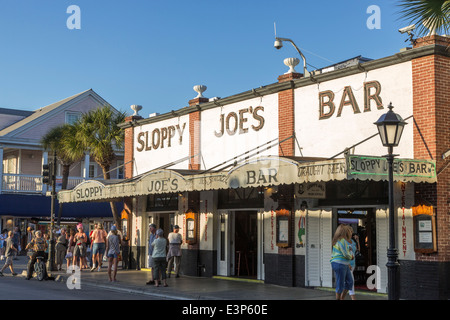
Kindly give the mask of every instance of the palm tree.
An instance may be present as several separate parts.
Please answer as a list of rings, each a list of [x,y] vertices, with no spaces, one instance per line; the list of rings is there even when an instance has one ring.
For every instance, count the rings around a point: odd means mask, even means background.
[[[450,28],[450,0],[400,0],[398,5],[400,8],[400,18],[406,20],[411,23],[418,25],[417,32],[417,36],[421,36],[435,34],[447,34]]]
[[[62,190],[67,189],[70,166],[83,158],[84,152],[83,147],[80,142],[76,140],[77,125],[65,124],[64,125],[58,126],[51,129],[41,138],[41,144],[45,150],[47,150],[55,152],[57,157],[54,161],[58,160],[62,166]],[[59,225],[62,213],[62,206],[60,203],[57,224]]]
[[[126,114],[123,112],[118,112],[109,105],[105,105],[96,109],[83,114],[78,124],[78,131],[76,135],[77,139],[83,144],[90,155],[99,165],[102,169],[104,179],[110,179],[110,170],[112,162],[115,158],[114,148],[123,148],[124,138],[124,131],[117,125],[125,121]],[[120,219],[115,204],[111,201],[110,203],[113,217],[117,227],[120,227]]]

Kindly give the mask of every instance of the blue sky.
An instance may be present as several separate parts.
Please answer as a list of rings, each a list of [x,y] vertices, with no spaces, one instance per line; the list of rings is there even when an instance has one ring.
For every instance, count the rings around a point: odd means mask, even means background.
[[[206,97],[224,97],[276,82],[278,76],[288,71],[282,60],[288,57],[299,57],[294,48],[288,43],[280,50],[273,49],[275,21],[278,36],[292,39],[303,52],[311,70],[360,55],[376,59],[394,54],[407,45],[407,36],[399,33],[398,29],[410,23],[400,20],[396,0],[328,0],[324,1],[288,0],[228,0],[224,1],[206,0],[132,0],[124,1],[108,0],[0,0],[0,107],[17,109],[34,110],[91,88],[118,109],[131,113],[130,104],[142,104],[141,116],[147,117],[152,112],[164,113],[187,106],[189,100],[195,97],[193,85],[202,84],[207,86]],[[69,29],[65,23],[72,15],[66,12],[70,4],[80,7],[81,29]],[[369,29],[365,23],[373,14],[366,11],[371,4],[380,7],[380,29]]]

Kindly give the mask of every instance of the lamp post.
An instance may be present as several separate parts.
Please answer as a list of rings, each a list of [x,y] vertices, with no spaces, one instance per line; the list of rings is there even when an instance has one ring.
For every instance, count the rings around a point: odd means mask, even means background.
[[[394,203],[394,199],[393,168],[393,163],[395,155],[393,155],[393,147],[398,146],[404,127],[407,123],[397,114],[392,111],[393,107],[391,102],[388,107],[389,111],[381,116],[375,124],[377,126],[383,146],[388,147],[388,155],[384,156],[387,158],[389,169],[389,244],[387,252],[388,263],[386,264],[388,273],[388,300],[399,300],[399,283],[398,270],[399,264],[397,260],[398,256],[398,251],[396,248],[395,236]]]
[[[277,49],[281,49],[283,45],[282,43],[283,41],[287,41],[291,43],[300,55],[302,57],[303,61],[304,77],[309,77],[310,75],[311,74],[307,71],[306,64],[306,59],[302,53],[299,49],[291,39],[285,38],[276,37],[275,39],[274,46]]]

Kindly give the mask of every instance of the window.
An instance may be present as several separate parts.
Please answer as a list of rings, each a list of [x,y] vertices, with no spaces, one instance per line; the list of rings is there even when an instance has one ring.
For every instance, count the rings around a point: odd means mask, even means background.
[[[220,190],[218,192],[218,208],[230,208],[228,209],[237,208],[255,208],[264,207],[264,189],[260,187],[256,188],[244,188]]]
[[[124,179],[124,161],[120,160],[117,160],[116,165],[117,163],[117,179]]]
[[[79,112],[66,112],[66,117],[65,122],[68,124],[73,124],[81,118],[81,113]]]
[[[96,170],[97,168],[95,164],[94,163],[90,163],[89,166],[89,170],[88,177],[91,178],[95,178],[97,175],[97,170]]]
[[[160,194],[156,195],[152,194],[148,195],[147,200],[147,211],[153,211],[178,210],[178,194],[176,193],[172,193],[170,194]]]

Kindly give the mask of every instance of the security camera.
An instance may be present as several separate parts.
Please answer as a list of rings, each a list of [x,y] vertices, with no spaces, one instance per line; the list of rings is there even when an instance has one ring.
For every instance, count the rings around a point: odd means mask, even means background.
[[[450,156],[450,150],[446,151],[442,156],[442,159],[445,159]]]
[[[403,34],[406,33],[411,34],[411,30],[412,32],[415,28],[415,24],[399,29],[398,31]]]
[[[276,39],[274,43],[274,47],[277,49],[281,49],[283,46],[282,41],[278,39]]]

